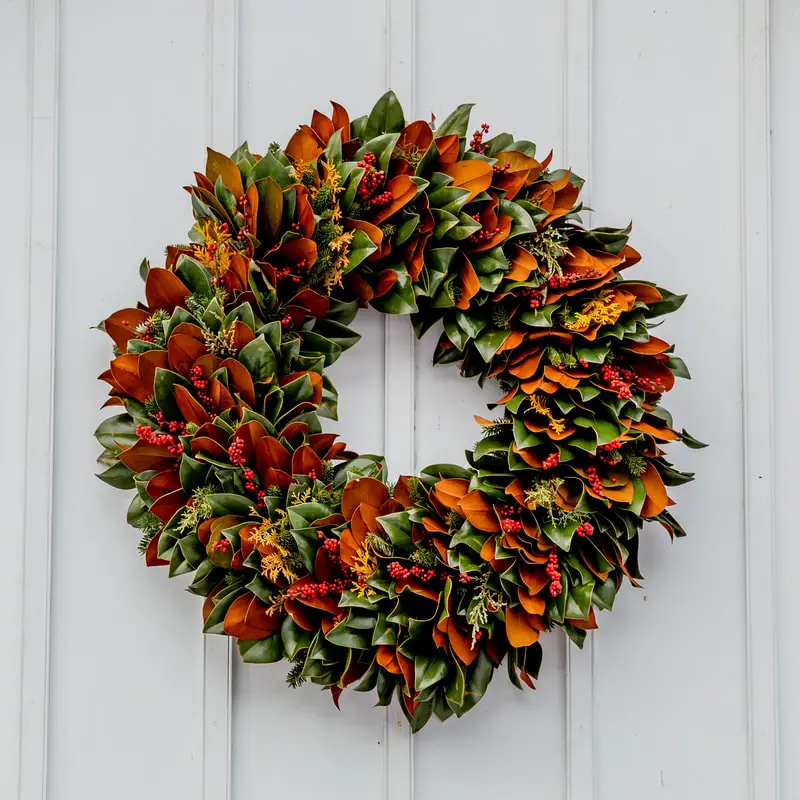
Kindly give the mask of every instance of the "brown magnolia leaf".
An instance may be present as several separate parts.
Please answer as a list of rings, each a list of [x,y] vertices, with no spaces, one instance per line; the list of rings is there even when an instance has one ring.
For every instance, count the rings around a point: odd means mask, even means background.
[[[335,131],[335,127],[333,121],[324,114],[315,109],[312,115],[311,128],[319,138],[323,144],[327,144],[331,137]]]
[[[469,490],[469,481],[463,479],[449,478],[440,480],[435,484],[433,492],[435,497],[447,508],[454,510],[458,509],[460,501]]]
[[[466,202],[471,202],[479,193],[488,189],[492,181],[493,171],[492,167],[488,162],[476,159],[455,162],[442,170],[446,174],[454,179],[452,186],[469,190],[470,194]]]
[[[122,352],[126,351],[128,342],[135,334],[137,326],[149,319],[149,315],[145,310],[137,308],[127,308],[116,311],[104,321],[104,327],[106,332]]]
[[[362,503],[379,509],[389,498],[389,493],[385,484],[371,477],[362,477],[351,481],[346,485],[342,495],[341,504],[341,511],[347,519],[351,519],[357,507]]]
[[[462,498],[459,505],[463,515],[471,524],[483,531],[490,532],[495,532],[500,531],[501,527],[493,507],[486,499],[479,490],[474,490]]]
[[[157,566],[164,566],[169,564],[168,560],[161,559],[158,555],[158,546],[161,534],[160,531],[151,539],[147,546],[145,553],[145,562],[148,567]],[[210,598],[205,602],[210,603]],[[204,607],[204,615],[205,613],[205,605]],[[208,619],[206,615],[204,619]]]
[[[187,389],[179,384],[176,384],[174,388],[175,398],[177,404],[185,421],[195,424],[199,426],[209,421],[209,416],[206,410],[192,395]]]
[[[301,125],[291,138],[284,151],[287,156],[297,163],[308,163],[316,160],[318,156],[322,153],[323,149],[320,139],[310,126],[305,125]]]
[[[269,613],[271,609],[259,598],[253,594],[247,593],[235,599],[226,613],[223,625],[224,632],[231,636],[246,640],[255,640],[265,638],[278,630],[282,621],[280,613],[275,612]]]
[[[217,178],[221,177],[224,184],[238,200],[244,195],[244,189],[240,172],[238,166],[228,157],[207,147],[207,153],[206,174],[212,185],[216,183]]]
[[[342,130],[341,139],[342,143],[349,141],[350,137],[350,122],[349,115],[345,108],[334,101],[330,101],[333,108],[332,122],[335,130]]]
[[[645,472],[639,476],[645,486],[646,492],[646,496],[641,513],[642,517],[652,517],[661,513],[669,504],[669,498],[663,481],[656,467],[649,461]]]
[[[147,275],[145,286],[145,294],[150,310],[162,309],[171,313],[178,306],[182,306],[190,293],[188,289],[175,274],[161,268],[151,268]]]
[[[507,606],[505,610],[505,625],[506,633],[509,643],[513,647],[520,648],[529,646],[535,643],[539,637],[539,630],[534,626],[533,621],[535,616],[527,613],[523,608]]]
[[[393,200],[386,206],[381,208],[375,216],[373,222],[376,226],[381,224],[387,219],[414,199],[417,193],[417,186],[407,174],[396,176],[387,182],[385,190],[391,194]]]
[[[178,510],[184,506],[188,498],[181,489],[179,489],[163,495],[153,502],[149,510],[153,514],[162,522],[166,524]]]
[[[455,163],[458,158],[460,146],[460,142],[459,138],[455,133],[434,139],[439,155],[439,167],[443,169]]]
[[[300,474],[309,475],[313,474],[315,478],[321,478],[323,474],[323,467],[322,462],[319,457],[310,446],[305,445],[295,450],[292,456],[291,470],[293,474],[298,475]]]
[[[456,307],[462,310],[469,310],[471,299],[477,295],[481,288],[478,277],[471,263],[467,257],[462,254],[461,257],[463,264],[459,272],[459,283],[461,291]]]

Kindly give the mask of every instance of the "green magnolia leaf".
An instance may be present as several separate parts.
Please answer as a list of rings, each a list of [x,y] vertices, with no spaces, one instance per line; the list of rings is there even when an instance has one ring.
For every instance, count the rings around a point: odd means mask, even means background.
[[[117,488],[126,490],[135,488],[134,475],[133,471],[120,462],[118,462],[103,472],[96,476],[106,483]]]
[[[243,640],[238,640],[237,643],[242,659],[244,663],[273,663],[279,661],[283,658],[283,644],[280,635],[274,634],[264,639],[251,641]]]
[[[467,132],[471,110],[475,104],[462,104],[457,107],[436,129],[435,133],[437,137],[442,137],[446,135],[455,134],[461,137],[465,137]]]
[[[117,446],[125,448],[130,447],[138,441],[136,434],[136,428],[138,424],[128,413],[111,416],[98,426],[94,434],[102,446],[106,448],[113,448]]]
[[[418,655],[414,658],[415,678],[414,687],[416,691],[420,692],[444,679],[448,674],[447,662],[443,658],[436,656],[428,656]]]
[[[255,382],[262,381],[276,376],[278,367],[275,355],[262,334],[243,347],[238,356],[238,360],[247,368]]]
[[[356,228],[350,249],[348,263],[343,274],[349,273],[362,263],[365,259],[375,251],[377,247],[365,232]]]
[[[390,133],[399,133],[405,125],[402,108],[394,92],[390,90],[381,97],[375,105],[369,115],[361,138],[368,140],[373,139],[381,134]]]
[[[183,418],[180,410],[175,399],[174,386],[180,385],[186,388],[190,388],[188,381],[180,374],[161,368],[156,368],[154,384],[154,395],[158,406],[168,420],[179,420]]]

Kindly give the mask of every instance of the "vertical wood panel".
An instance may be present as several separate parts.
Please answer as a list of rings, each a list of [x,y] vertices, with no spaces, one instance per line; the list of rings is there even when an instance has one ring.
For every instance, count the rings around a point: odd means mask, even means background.
[[[698,472],[696,482],[669,490],[688,537],[671,544],[662,527],[648,524],[643,531],[639,560],[646,579],[642,590],[624,587],[611,614],[600,614],[595,658],[597,673],[595,705],[597,798],[604,800],[623,795],[633,798],[674,797],[683,800],[744,800],[747,795],[746,614],[742,463],[742,278],[740,270],[739,9],[735,3],[665,0],[647,3],[622,0],[612,4],[595,4],[594,152],[592,194],[595,224],[619,224],[633,218],[632,245],[642,252],[644,260],[629,273],[689,295],[685,306],[658,330],[658,335],[673,342],[693,373],[693,381],[680,381],[664,400],[679,429],[683,426],[713,447],[699,451],[670,445],[666,456],[680,468]]]
[[[45,796],[48,758],[48,712],[50,657],[51,536],[54,336],[55,316],[57,143],[58,132],[59,0],[36,0],[30,5],[31,109],[29,154],[30,176],[27,286],[27,365],[25,426],[24,513],[22,636],[22,665],[19,770],[19,800],[39,800]]]
[[[90,432],[110,411],[99,409],[106,391],[95,377],[111,354],[109,339],[90,327],[116,309],[134,304],[145,295],[136,267],[144,254],[160,266],[166,242],[184,241],[192,222],[190,201],[181,188],[204,157],[207,90],[207,19],[193,0],[97,3],[93,0],[62,0],[59,111],[58,259],[54,484],[52,653],[48,793],[53,800],[114,796],[115,800],[202,796],[202,602],[185,591],[186,578],[169,581],[165,569],[147,569],[136,551],[138,534],[124,523],[129,496],[96,480],[98,446]],[[44,504],[48,492],[38,487],[37,502]],[[42,318],[39,299],[33,320]]]
[[[562,6],[549,0],[507,0],[492,18],[485,3],[474,0],[440,0],[417,4],[417,116],[427,119],[433,111],[440,121],[459,103],[475,102],[470,129],[485,121],[491,125],[490,136],[505,131],[536,142],[541,158],[555,147],[554,164],[563,165]],[[434,719],[415,738],[415,796],[420,800],[515,796],[521,793],[555,800],[566,797],[565,754],[565,640],[560,631],[543,635],[544,663],[536,692],[521,692],[510,685],[504,667],[497,671],[485,699],[463,719],[440,723]],[[486,404],[500,396],[499,388],[489,381],[482,391],[474,380],[463,379],[454,365],[432,367],[431,360],[439,330],[434,329],[419,343],[417,355],[416,444],[418,465],[446,462],[465,464],[464,449],[472,446],[480,434],[472,415],[486,413]]]
[[[384,317],[385,335],[384,373],[385,379],[384,450],[391,481],[401,474],[407,475],[416,473],[415,444],[415,337],[408,317],[388,315]],[[416,0],[387,0],[386,38],[386,88],[392,88],[398,96],[409,121],[415,119],[416,43]],[[385,711],[385,800],[410,800],[414,797],[413,763],[414,748],[410,729],[396,700]]]
[[[743,351],[744,497],[746,557],[747,688],[749,749],[749,789],[752,800],[771,800],[778,797],[778,778],[776,653],[774,485],[772,291],[770,236],[769,0],[740,0],[741,162],[741,214],[744,346]]]
[[[240,0],[239,93],[240,138],[248,139],[253,150],[263,152],[272,140],[285,144],[299,123],[308,123],[314,107],[329,113],[328,99],[343,103],[354,117],[367,112],[386,86],[386,4],[368,0],[349,0],[345,6],[322,0],[293,3]],[[233,653],[233,710],[232,795],[238,800],[270,793],[307,800],[324,795],[331,800],[351,800],[362,797],[374,800],[385,796],[385,710],[373,708],[374,696],[348,691],[341,696],[342,712],[337,711],[328,695],[311,683],[294,690],[286,685],[287,664],[246,665]],[[327,371],[339,393],[339,422],[324,421],[326,430],[339,432],[354,451],[380,454],[384,448],[385,381],[384,374],[385,337],[384,320],[378,312],[361,311],[353,325],[363,339]],[[319,773],[309,775],[309,764],[313,761]]]
[[[25,331],[28,326],[30,205],[31,201],[30,170],[32,114],[30,55],[31,51],[31,24],[29,4],[24,0],[15,0],[5,4],[3,24],[0,28],[0,74],[16,76],[16,80],[4,82],[2,95],[3,147],[0,151],[0,172],[9,186],[18,187],[17,191],[0,193],[0,217],[4,225],[4,259],[14,267],[4,270],[4,291],[19,301],[3,306],[4,325],[11,331]],[[25,511],[23,503],[7,503],[4,512],[4,534],[7,546],[4,562],[4,607],[9,621],[0,653],[0,797],[17,798],[19,786],[21,703],[21,651],[23,639],[23,559]],[[11,347],[4,350],[5,387],[0,394],[0,418],[7,420],[25,420],[27,400],[27,348]],[[6,497],[21,498],[25,490],[25,473],[20,467],[26,460],[25,425],[6,425],[3,447],[0,451],[0,478]]]
[[[774,0],[771,4],[770,35],[770,72],[772,219],[773,321],[775,424],[775,516],[777,569],[776,582],[778,593],[776,628],[779,642],[778,676],[779,756],[779,795],[782,800],[792,800],[800,795],[800,771],[797,755],[800,749],[800,682],[797,678],[800,667],[800,639],[794,633],[796,626],[795,613],[800,557],[797,517],[797,454],[800,449],[800,428],[797,424],[797,399],[800,395],[800,371],[796,347],[797,302],[800,295],[800,272],[796,267],[796,230],[800,212],[800,196],[797,191],[797,177],[800,173],[800,105],[796,101],[797,76],[800,72],[800,9],[794,0]]]
[[[233,644],[230,638],[208,634],[204,637],[203,650],[203,800],[228,800],[231,792],[231,773],[232,671]],[[227,154],[232,153],[238,145],[238,0],[209,0],[208,15],[208,140],[211,147]]]
[[[562,0],[563,66],[562,70],[564,163],[587,181],[582,197],[585,206],[592,208],[592,77],[593,33],[592,0]],[[586,638],[583,649],[577,649],[565,635],[566,661],[566,774],[568,800],[593,800],[595,792],[594,712],[594,649],[597,645],[597,634],[593,632]],[[591,228],[591,212],[583,212],[583,224]]]

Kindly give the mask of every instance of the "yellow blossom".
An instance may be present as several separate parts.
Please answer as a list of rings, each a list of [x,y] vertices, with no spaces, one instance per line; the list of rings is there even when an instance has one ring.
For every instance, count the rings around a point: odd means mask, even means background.
[[[563,433],[566,427],[564,418],[555,418],[540,395],[534,393],[530,398],[531,408],[536,413],[546,417],[549,421],[548,426],[556,435]]]
[[[614,293],[607,289],[598,297],[587,302],[581,312],[577,312],[573,321],[565,323],[566,328],[573,331],[583,331],[593,324],[607,325],[616,323],[623,310],[619,304],[613,301]]]

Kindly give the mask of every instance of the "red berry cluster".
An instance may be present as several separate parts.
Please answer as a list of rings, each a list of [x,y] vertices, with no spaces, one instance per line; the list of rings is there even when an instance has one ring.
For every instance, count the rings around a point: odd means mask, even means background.
[[[508,518],[502,520],[502,528],[505,532],[512,533],[517,533],[521,532],[522,528],[522,523],[517,519],[512,519]]]
[[[334,538],[328,538],[323,541],[323,547],[328,555],[328,559],[334,567],[344,574],[353,572],[341,559],[339,555],[340,549],[340,543],[338,539]],[[324,537],[324,533],[320,532],[320,537]]]
[[[652,393],[662,393],[665,391],[665,387],[661,379],[657,378],[655,380],[643,377],[634,372],[634,379],[637,385],[645,391]]]
[[[437,577],[437,573],[435,569],[428,569],[418,566],[413,566],[409,569],[404,567],[397,561],[393,561],[387,566],[387,570],[391,578],[395,581],[414,577],[423,582],[428,582]]]
[[[560,595],[563,589],[560,572],[558,556],[554,548],[550,553],[545,569],[547,575],[551,582],[549,589],[552,597],[556,597]]]
[[[517,533],[522,530],[522,525],[519,519],[519,508],[517,505],[508,503],[497,507],[497,511],[501,518],[501,526],[504,532]]]
[[[517,505],[511,503],[507,503],[496,507],[498,513],[501,517],[514,518],[518,516],[519,509]]]
[[[144,332],[137,332],[136,338],[149,342],[155,342],[155,338],[152,332],[153,325],[152,318],[149,318],[141,324],[144,328]],[[123,324],[127,325],[127,321]]]
[[[602,366],[600,373],[602,379],[612,390],[616,391],[619,399],[630,399],[632,395],[630,388],[630,384],[635,379],[631,370],[606,364]]]
[[[168,432],[181,435],[185,433],[186,423],[182,421],[167,421],[162,411],[158,410],[152,417],[155,421],[162,429],[166,428]]]
[[[376,194],[383,184],[386,176],[384,171],[376,168],[377,160],[373,152],[367,152],[364,156],[363,160],[358,162],[357,166],[363,168],[365,172],[358,186],[357,197],[363,201],[369,201],[371,206],[382,206],[391,202],[392,196],[390,192],[383,192]]]
[[[136,428],[136,436],[141,440],[149,444],[166,447],[168,451],[171,455],[180,455],[183,451],[183,447],[177,436],[172,434],[154,431],[151,426],[143,425],[139,424]]]
[[[528,298],[529,306],[533,309],[537,309],[544,305],[544,292],[542,289],[531,287],[522,287],[518,290],[521,297]]]
[[[197,398],[203,407],[208,411],[214,411],[215,407],[214,402],[207,392],[209,385],[209,381],[204,378],[202,368],[198,365],[194,365],[190,372],[190,380],[195,391]]]
[[[237,466],[243,466],[246,462],[244,455],[244,447],[245,447],[243,439],[239,438],[235,438],[228,448],[228,453],[231,463]]]
[[[559,464],[560,460],[560,451],[556,451],[549,455],[543,460],[542,465],[542,469],[547,470],[553,469]]]
[[[502,167],[496,164],[492,167],[494,174],[499,175],[505,175],[510,170],[512,166],[510,162],[506,162]]]
[[[489,132],[490,126],[486,123],[481,123],[480,128],[473,133],[470,143],[470,150],[477,153],[483,154],[486,150],[486,145],[483,144],[483,137]]]
[[[591,487],[595,494],[601,497],[605,496],[604,488],[595,467],[590,466],[585,469],[586,475],[589,479]]]
[[[313,479],[311,480],[316,480],[318,476],[315,470],[312,469],[307,473],[309,478]]]
[[[579,537],[591,536],[594,532],[593,526],[589,522],[586,522],[579,524],[575,531]]]
[[[276,280],[286,280],[296,284],[300,283],[303,279],[302,275],[295,270],[307,270],[309,266],[307,259],[302,259],[293,265],[289,265],[275,269]]]
[[[293,319],[291,315],[287,313],[284,317],[281,318],[280,323],[283,329],[287,329],[291,327],[293,323]]]
[[[588,280],[600,277],[601,273],[597,270],[590,270],[585,272],[565,274],[554,274],[548,280],[548,285],[552,288],[566,288],[580,281]]]
[[[245,221],[250,213],[250,206],[249,201],[246,195],[243,195],[237,202],[239,213],[243,220],[243,223],[237,235],[237,239],[244,241],[246,234],[250,232],[249,224]]]
[[[244,470],[243,474],[245,481],[245,487],[247,491],[253,492],[257,491],[256,476],[253,470],[248,468]]]
[[[459,578],[459,582],[463,584],[468,584],[472,582],[473,578],[467,573],[460,573]]]
[[[614,439],[614,440],[604,445],[599,445],[597,449],[598,451],[598,458],[605,463],[610,464],[618,463],[611,454],[615,451],[620,449],[623,445],[623,442],[619,439]]]
[[[469,241],[475,244],[480,244],[491,239],[500,232],[500,228],[496,226],[493,230],[482,228],[474,233],[469,237]],[[481,222],[480,215],[478,213],[471,215],[471,218],[478,222]]]
[[[315,583],[310,583],[299,587],[291,586],[285,591],[285,598],[290,599],[307,600],[336,594],[340,594],[349,587],[350,581],[343,579],[333,579],[335,580]]]
[[[213,543],[211,547],[212,552],[216,553],[219,552],[228,552],[231,548],[231,542],[225,538],[221,538],[221,539]]]

